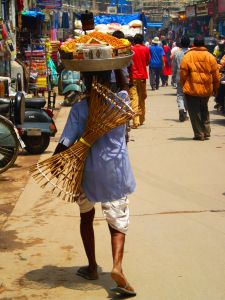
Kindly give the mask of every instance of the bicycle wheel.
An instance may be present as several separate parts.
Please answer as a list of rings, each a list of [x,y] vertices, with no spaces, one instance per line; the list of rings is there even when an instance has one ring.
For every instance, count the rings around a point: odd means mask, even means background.
[[[9,120],[2,116],[0,116],[0,173],[3,173],[13,165],[17,157],[19,148],[19,142],[12,123]]]

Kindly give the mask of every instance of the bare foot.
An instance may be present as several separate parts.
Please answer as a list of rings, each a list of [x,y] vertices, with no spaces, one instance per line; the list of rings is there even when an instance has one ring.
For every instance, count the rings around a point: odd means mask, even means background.
[[[121,272],[114,268],[111,273],[111,276],[112,278],[116,283],[118,287],[125,288],[126,290],[134,292],[134,289],[133,288],[129,283],[124,275],[122,271]]]

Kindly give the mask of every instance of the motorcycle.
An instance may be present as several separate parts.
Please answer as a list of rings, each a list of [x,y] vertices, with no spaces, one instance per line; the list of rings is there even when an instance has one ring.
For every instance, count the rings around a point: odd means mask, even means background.
[[[18,124],[17,128],[22,139],[25,144],[25,150],[31,154],[41,154],[46,150],[49,145],[50,141],[50,137],[54,137],[57,131],[55,123],[53,119],[53,110],[46,108],[46,101],[44,97],[36,98],[35,97],[30,99],[25,99],[25,115],[23,124]],[[17,76],[17,90],[21,90],[22,88],[21,80],[21,76],[19,73]]]
[[[45,108],[46,102],[45,98],[34,98],[30,99],[25,99],[25,116],[23,124],[17,124],[17,128],[22,139],[25,144],[25,150],[31,154],[41,154],[46,150],[49,145],[50,141],[50,137],[54,137],[57,131],[56,126],[53,119],[53,111],[49,109]]]
[[[67,70],[63,70],[61,73],[59,83],[60,81],[62,93],[64,96],[64,100],[62,104],[65,106],[72,106],[73,103],[78,102],[80,101],[82,93],[85,91],[85,86],[83,82],[80,77],[80,72]]]
[[[49,145],[50,141],[50,137],[55,136],[57,130],[53,118],[53,112],[51,109],[45,108],[46,102],[45,98],[33,98],[31,99],[25,99],[24,102],[25,109],[24,110],[24,118],[23,122],[18,122],[16,115],[11,109],[7,112],[4,116],[11,120],[17,129],[21,138],[25,145],[25,150],[31,154],[41,154],[46,150]],[[18,94],[23,96],[21,80],[21,75],[18,73],[16,81],[16,89]],[[10,98],[4,98],[0,103],[1,104],[11,102]]]
[[[25,146],[19,135],[17,128],[12,124],[16,121],[19,124],[23,123],[25,112],[25,101],[23,93],[17,93],[14,100],[10,99],[0,99],[0,173],[2,173],[9,169],[14,163],[17,157],[19,151],[19,147],[24,148]],[[13,117],[12,121],[3,116],[9,114]]]

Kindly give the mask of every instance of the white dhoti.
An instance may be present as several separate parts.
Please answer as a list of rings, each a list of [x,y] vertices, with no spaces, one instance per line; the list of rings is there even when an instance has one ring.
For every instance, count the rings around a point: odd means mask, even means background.
[[[129,206],[128,208],[129,201],[127,197],[122,198],[114,201],[101,203],[103,215],[110,226],[116,230],[125,234],[126,234],[128,230],[129,220]],[[93,209],[95,205],[95,202],[90,202],[87,198],[83,193],[79,198],[77,202],[77,205],[78,203],[80,209],[80,213],[86,213]]]

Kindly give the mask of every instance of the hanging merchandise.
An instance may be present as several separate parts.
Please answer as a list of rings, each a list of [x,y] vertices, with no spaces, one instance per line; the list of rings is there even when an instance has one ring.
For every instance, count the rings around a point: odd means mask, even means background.
[[[57,39],[57,31],[60,25],[59,22],[59,12],[57,11],[52,11],[50,14],[50,38],[52,41],[56,41]]]
[[[57,86],[58,84],[58,76],[55,65],[51,57],[52,55],[53,48],[52,47],[52,43],[47,39],[46,38],[45,44],[46,56],[47,66],[49,78],[49,86],[51,90],[53,86]]]
[[[38,40],[31,40],[30,50],[25,51],[26,60],[25,63],[27,67],[28,73],[29,71],[29,83],[28,92],[31,91],[35,93],[33,94],[37,94],[40,92],[44,93],[43,92],[48,90],[48,76],[46,60],[45,46],[42,41]]]
[[[66,11],[64,11],[62,15],[62,23],[61,28],[68,29],[69,29],[70,25],[69,27],[69,13]]]
[[[24,8],[24,0],[16,0],[17,8],[18,12],[21,12]]]
[[[50,74],[51,79],[51,83],[53,86],[57,86],[58,84],[58,76],[56,68],[54,63],[52,59],[50,57],[47,62],[47,65],[51,75]]]
[[[0,26],[2,27],[1,33],[2,35],[2,39],[6,40],[8,38],[8,34],[7,29],[4,23],[2,22]]]
[[[1,36],[0,45],[0,75],[2,76],[6,76],[10,77],[11,73],[10,68],[10,63],[12,58],[15,58],[16,53],[14,44],[13,43],[13,35],[10,27],[7,20],[3,21],[4,20],[0,19],[0,38]]]
[[[44,21],[45,17],[45,14],[42,12],[32,10],[28,10],[23,12],[22,13],[22,27],[27,29],[29,31],[36,34],[41,35],[41,26]]]

